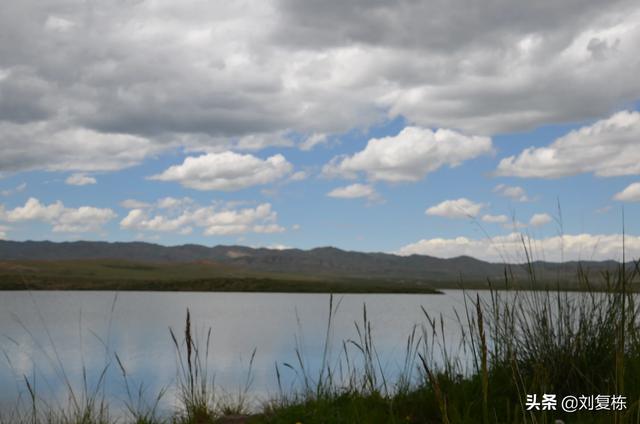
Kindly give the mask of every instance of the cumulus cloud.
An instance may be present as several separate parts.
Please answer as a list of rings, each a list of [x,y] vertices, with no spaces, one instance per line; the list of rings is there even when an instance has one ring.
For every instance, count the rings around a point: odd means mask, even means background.
[[[10,210],[5,210],[4,207],[0,208],[0,219],[9,222],[39,221],[51,224],[53,232],[79,233],[100,231],[104,225],[116,217],[115,212],[107,208],[99,208],[88,206],[82,206],[78,208],[68,208],[60,201],[47,205],[43,204],[37,199],[32,197],[27,200],[24,206],[20,206]]]
[[[120,206],[126,209],[142,209],[147,208],[152,206],[151,204],[134,199],[127,199],[121,202],[120,201]]]
[[[304,171],[298,171],[294,173],[289,177],[289,181],[293,182],[302,181],[308,178],[308,173]]]
[[[624,189],[620,192],[615,194],[614,197],[615,200],[630,202],[636,202],[640,201],[640,182],[636,182],[631,184]]]
[[[367,198],[371,200],[379,198],[379,196],[374,187],[370,185],[356,183],[348,186],[335,188],[326,195],[334,198],[350,199],[359,198]]]
[[[304,140],[299,145],[300,150],[307,151],[311,150],[317,146],[329,142],[326,134],[317,133],[311,135]]]
[[[507,222],[502,225],[505,229],[512,231],[517,231],[523,229],[527,227],[527,224],[526,224],[514,219],[511,219],[513,220]]]
[[[558,262],[564,260],[604,260],[611,259],[622,260],[622,235],[616,234],[581,234],[557,236],[538,239],[528,237],[518,233],[512,233],[505,236],[500,236],[484,239],[473,239],[465,237],[424,239],[404,246],[397,253],[403,255],[419,254],[447,258],[465,255],[492,262],[524,263],[527,259],[523,246],[532,247],[533,260],[545,260]],[[627,235],[625,240],[627,258],[640,257],[640,237]]]
[[[552,221],[552,217],[549,214],[545,213],[537,213],[532,216],[529,222],[529,225],[536,227],[544,226]]]
[[[161,209],[170,209],[187,206],[195,202],[192,199],[188,197],[179,198],[169,197],[159,199],[156,203],[156,206]]]
[[[453,128],[474,134],[489,134],[524,129],[554,122],[572,122],[599,117],[640,97],[639,65],[640,47],[639,8],[637,2],[626,0],[599,1],[592,0],[492,3],[478,9],[467,0],[432,2],[309,1],[267,0],[248,8],[244,2],[98,2],[89,7],[71,7],[63,0],[43,2],[25,0],[4,8],[0,18],[0,55],[0,137],[4,142],[0,170],[49,169],[85,171],[122,169],[171,145],[207,149],[231,145],[252,150],[283,142],[282,134],[338,134],[402,115],[410,125],[438,128]],[[131,137],[128,149],[101,142],[76,152],[75,161],[56,140],[63,135],[81,132],[90,139]]]
[[[166,181],[176,181],[185,187],[200,190],[210,190],[233,191],[257,185],[263,185],[280,179],[291,172],[293,167],[280,153],[263,160],[250,154],[239,154],[228,151],[221,153],[211,153],[195,157],[187,157],[182,164],[171,166],[162,173],[149,177],[153,180]]]
[[[0,121],[0,136],[3,140],[3,153],[0,157],[0,171],[12,172],[30,170],[69,171],[113,171],[136,165],[150,155],[161,151],[163,147],[146,138],[127,134],[103,133],[88,129],[61,129],[56,125],[45,123],[37,123],[30,125],[22,125],[4,122]]]
[[[81,173],[76,173],[69,176],[65,181],[66,184],[80,186],[96,184],[97,182],[95,178]]]
[[[530,200],[525,191],[522,187],[518,186],[510,186],[503,184],[499,184],[492,190],[505,197],[507,197],[515,201],[522,202],[526,202]]]
[[[492,223],[496,223],[503,224],[508,222],[509,220],[508,216],[504,215],[505,214],[497,215],[486,214],[481,217],[482,222]]]
[[[323,173],[328,176],[340,176],[353,178],[359,173],[365,173],[369,179],[393,182],[410,181],[417,181],[423,178],[428,174],[446,165],[454,167],[465,161],[492,152],[492,146],[491,139],[486,137],[468,136],[452,130],[440,129],[435,132],[428,128],[412,127],[406,127],[397,135],[369,140],[365,149],[351,156],[343,157],[336,157],[324,167]]]
[[[9,231],[9,227],[1,225],[0,226],[0,239],[6,239],[7,237],[7,232]]]
[[[601,177],[607,177],[640,174],[640,150],[637,143],[640,138],[640,112],[621,111],[608,118],[573,131],[557,139],[548,146],[539,148],[529,147],[516,156],[511,156],[501,160],[496,171],[496,175],[530,178],[555,178],[583,173],[591,173]]]
[[[477,203],[465,198],[460,198],[455,200],[447,200],[429,208],[425,212],[427,215],[438,216],[455,219],[470,218],[477,216],[481,210],[486,206],[481,203]]]
[[[233,208],[234,204],[228,204],[208,206],[199,206],[191,202],[174,203],[170,209],[159,205],[167,206],[166,198],[164,201],[156,202],[157,209],[132,209],[120,223],[121,228],[135,231],[168,232],[183,234],[191,233],[194,227],[200,228],[203,234],[208,236],[241,234],[254,232],[266,234],[282,232],[286,230],[277,223],[277,214],[268,203],[261,204],[255,207],[241,208]]]

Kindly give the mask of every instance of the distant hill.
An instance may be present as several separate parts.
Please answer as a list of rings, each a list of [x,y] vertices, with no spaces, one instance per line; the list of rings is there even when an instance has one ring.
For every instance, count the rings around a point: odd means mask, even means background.
[[[523,265],[510,265],[487,262],[464,256],[448,259],[420,255],[402,256],[384,253],[367,253],[343,250],[332,247],[322,247],[309,250],[292,249],[280,250],[239,246],[219,246],[209,247],[198,245],[165,246],[141,242],[93,242],[85,241],[69,242],[29,241],[21,242],[0,240],[0,261],[21,260],[49,261],[90,260],[112,259],[139,262],[168,263],[181,263],[212,262],[249,272],[307,275],[316,277],[349,278],[395,281],[427,281],[431,283],[447,282],[452,283],[462,279],[469,281],[481,281],[502,279],[506,271],[518,277],[527,276],[527,267]],[[574,276],[579,263],[573,262],[562,263],[536,262],[532,268],[539,278],[553,279],[565,272]],[[620,265],[614,261],[584,262],[579,265],[592,274],[614,269]]]

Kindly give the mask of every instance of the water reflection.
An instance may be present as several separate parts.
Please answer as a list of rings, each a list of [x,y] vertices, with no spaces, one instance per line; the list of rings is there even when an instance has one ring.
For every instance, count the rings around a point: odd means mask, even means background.
[[[51,401],[63,402],[68,392],[67,381],[77,391],[83,380],[83,367],[88,371],[89,388],[96,382],[104,368],[108,366],[106,396],[117,402],[124,399],[124,382],[113,355],[117,353],[125,367],[131,383],[135,385],[143,382],[151,398],[163,387],[169,387],[165,402],[172,402],[172,385],[176,377],[176,357],[169,333],[169,328],[182,332],[187,307],[191,311],[193,326],[203,337],[209,327],[213,329],[211,365],[218,386],[235,391],[245,380],[251,352],[257,349],[253,370],[252,397],[264,399],[277,391],[274,363],[295,363],[296,340],[300,344],[306,364],[310,369],[317,369],[321,363],[329,306],[329,296],[320,294],[210,293],[88,292],[1,292],[0,297],[0,346],[7,357],[0,365],[0,408],[12,408],[17,398],[26,394],[25,376],[34,381],[39,395]],[[341,341],[356,337],[354,322],[362,320],[362,307],[366,303],[376,346],[386,373],[391,377],[400,371],[407,337],[416,323],[424,322],[421,306],[434,316],[443,315],[450,350],[457,350],[460,334],[453,308],[464,308],[464,294],[460,291],[448,291],[443,295],[349,295],[335,296],[340,305],[335,317],[332,336],[334,359],[341,347]],[[294,383],[294,373],[283,374],[287,388]]]

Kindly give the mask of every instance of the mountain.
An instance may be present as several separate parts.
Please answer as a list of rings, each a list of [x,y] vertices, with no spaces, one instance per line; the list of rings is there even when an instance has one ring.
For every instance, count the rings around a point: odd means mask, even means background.
[[[421,255],[401,256],[384,253],[367,253],[343,250],[332,247],[322,247],[309,250],[291,249],[279,250],[241,246],[220,246],[209,247],[198,245],[165,246],[141,242],[98,242],[82,241],[72,242],[28,241],[21,242],[0,240],[0,261],[23,260],[41,260],[50,261],[115,259],[135,262],[180,263],[211,262],[246,271],[256,272],[380,280],[408,281],[453,282],[461,279],[479,281],[502,279],[506,271],[518,277],[527,276],[527,266],[491,263],[465,256],[447,259]],[[614,270],[619,264],[613,260],[600,262],[566,263],[535,262],[531,266],[539,278],[554,277],[566,272],[574,275],[578,265],[592,273],[599,273],[606,270]]]

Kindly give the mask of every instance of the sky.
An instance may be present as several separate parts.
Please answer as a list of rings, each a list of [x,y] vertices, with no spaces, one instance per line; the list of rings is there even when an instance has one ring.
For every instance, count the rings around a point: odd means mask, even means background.
[[[146,1],[24,0],[0,3],[0,239],[69,241],[74,240],[141,241],[163,244],[236,244],[283,249],[335,246],[341,249],[450,257],[468,255],[490,261],[522,261],[525,244],[537,260],[621,259],[624,226],[626,258],[640,257],[640,5],[637,1],[547,0],[532,2],[449,0],[378,0]]]

